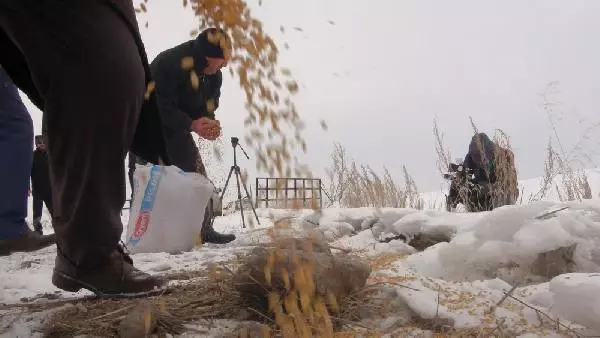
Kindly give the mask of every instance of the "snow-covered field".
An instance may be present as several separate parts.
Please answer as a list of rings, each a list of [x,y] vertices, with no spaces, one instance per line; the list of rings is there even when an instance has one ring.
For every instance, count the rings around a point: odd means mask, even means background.
[[[227,245],[205,245],[190,252],[174,255],[162,253],[133,255],[134,260],[140,269],[157,274],[197,269],[212,263],[223,263],[242,256],[259,243],[270,241],[266,231],[279,219],[291,218],[297,231],[316,230],[334,247],[346,249],[369,260],[374,269],[368,283],[385,283],[385,297],[394,302],[395,308],[386,315],[363,319],[362,326],[376,329],[391,337],[432,336],[431,332],[404,327],[410,316],[450,323],[457,330],[480,329],[483,335],[531,337],[562,337],[575,336],[573,329],[583,335],[600,337],[600,199],[593,200],[564,203],[548,201],[499,208],[491,212],[477,213],[449,213],[438,210],[386,209],[326,209],[319,213],[309,210],[257,210],[262,224],[243,230],[239,213],[217,218],[215,228],[219,231],[235,233],[239,238]],[[74,296],[56,289],[50,282],[55,252],[54,247],[27,254],[15,254],[0,259],[0,337],[29,337],[42,335],[36,329],[48,314],[29,314],[21,308],[5,306],[43,297],[50,298]],[[419,252],[423,238],[447,237],[451,241],[437,243]],[[218,325],[211,331],[213,336],[224,336],[228,326]],[[595,188],[600,186],[593,176],[590,183]],[[494,334],[482,330],[494,327]],[[128,214],[124,211],[123,220],[126,225]]]

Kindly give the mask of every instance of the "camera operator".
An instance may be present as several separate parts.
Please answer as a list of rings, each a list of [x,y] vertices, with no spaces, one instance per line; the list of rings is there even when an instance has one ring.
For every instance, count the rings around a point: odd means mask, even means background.
[[[205,30],[197,37],[160,53],[151,64],[151,70],[155,83],[155,92],[164,129],[168,152],[171,163],[186,172],[197,172],[206,176],[206,171],[197,147],[191,134],[192,131],[204,139],[213,140],[219,137],[221,130],[220,122],[215,119],[214,110],[218,108],[222,81],[221,68],[225,66],[227,62],[225,52],[222,44],[231,45],[229,39],[221,29],[210,28]],[[207,206],[202,226],[202,242],[224,244],[235,240],[234,234],[221,234],[216,232],[211,224],[212,210]],[[135,158],[130,152],[129,175],[130,183],[132,183]],[[221,45],[213,43],[217,39],[221,40]],[[197,75],[196,79],[191,73],[192,69]]]
[[[471,189],[470,194],[475,195],[470,199],[472,204],[477,204],[479,210],[492,210],[498,207],[509,204],[514,204],[518,198],[517,175],[512,151],[503,147],[491,140],[487,134],[483,133],[478,133],[473,136],[469,145],[469,150],[464,160],[463,165],[465,169],[473,171],[473,178],[471,181],[474,185]]]

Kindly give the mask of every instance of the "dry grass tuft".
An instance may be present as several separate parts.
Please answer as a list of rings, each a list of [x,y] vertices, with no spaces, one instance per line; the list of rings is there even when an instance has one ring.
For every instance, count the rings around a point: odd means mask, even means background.
[[[123,334],[122,327],[125,322],[130,326],[137,325],[160,337],[170,334],[174,335],[195,330],[186,324],[206,324],[216,319],[252,320],[260,323],[266,337],[292,337],[309,336],[332,337],[345,337],[348,332],[341,330],[341,325],[355,323],[360,319],[353,310],[357,305],[365,302],[370,293],[360,290],[342,298],[337,302],[329,297],[322,297],[311,293],[309,285],[299,286],[297,291],[279,295],[273,294],[271,301],[272,312],[264,312],[257,304],[247,303],[247,297],[239,292],[234,279],[235,272],[223,267],[214,267],[208,270],[189,274],[205,276],[181,284],[163,295],[141,299],[107,300],[90,300],[67,303],[71,305],[58,310],[45,321],[44,337],[74,337],[80,335],[115,337]],[[291,285],[301,285],[298,275],[301,271],[289,271]],[[149,309],[140,317],[127,316],[134,310],[145,306]],[[36,311],[49,310],[52,305],[45,307],[36,307]],[[332,312],[331,307],[335,304],[336,310]],[[138,323],[127,322],[139,319]],[[241,331],[248,330],[244,325]],[[310,269],[309,265],[303,268]]]
[[[556,115],[560,113],[560,109],[561,103],[553,98],[558,89],[558,82],[549,83],[541,95],[542,99],[542,106],[547,115],[552,134],[549,139],[545,158],[544,173],[538,192],[530,195],[529,201],[535,201],[544,199],[551,189],[553,185],[557,192],[558,196],[561,201],[570,201],[588,199],[592,198],[591,188],[588,181],[587,175],[583,169],[577,170],[573,168],[573,163],[578,154],[582,149],[581,143],[589,137],[588,133],[592,131],[598,125],[593,125],[581,136],[581,140],[570,151],[566,151],[559,136],[555,121]],[[560,176],[561,179],[559,184],[554,181]]]
[[[402,253],[383,253],[385,254],[380,254],[376,256],[369,259],[369,263],[371,267],[374,271],[383,269],[391,266],[397,261],[408,257],[408,254]]]
[[[442,132],[438,129],[437,119],[434,119],[433,126],[433,132],[435,140],[435,147],[437,158],[436,164],[437,164],[438,171],[442,174],[446,173],[452,160],[451,154],[449,149],[444,141],[444,136]]]
[[[189,330],[183,324],[218,318],[234,318],[243,308],[239,296],[235,291],[229,277],[223,278],[201,278],[189,283],[182,284],[164,295],[142,299],[108,300],[92,300],[73,303],[74,306],[70,306],[53,314],[46,322],[44,333],[45,337],[73,337],[79,335],[90,335],[111,337],[118,336],[119,326],[126,317],[128,312],[143,304],[148,304],[151,308],[148,313],[148,317],[156,322],[155,333],[160,334],[180,334]]]
[[[350,161],[343,146],[336,143],[331,156],[331,166],[326,169],[328,178],[329,194],[335,203],[342,207],[375,207],[410,208],[421,209],[425,206],[415,182],[403,165],[404,186],[397,184],[389,170],[385,167],[382,175],[378,173],[368,165],[357,164],[354,160]]]

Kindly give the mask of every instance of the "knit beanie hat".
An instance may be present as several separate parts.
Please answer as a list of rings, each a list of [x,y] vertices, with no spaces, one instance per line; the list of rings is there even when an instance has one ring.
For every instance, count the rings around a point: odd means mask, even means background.
[[[229,38],[226,33],[222,30],[218,28],[208,28],[200,33],[196,39],[200,50],[205,57],[222,58],[227,59],[230,54],[231,48],[231,43]]]

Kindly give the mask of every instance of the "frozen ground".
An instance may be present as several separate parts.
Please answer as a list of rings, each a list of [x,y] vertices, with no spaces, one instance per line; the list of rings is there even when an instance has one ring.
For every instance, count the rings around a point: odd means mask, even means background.
[[[504,207],[491,212],[474,214],[454,213],[433,210],[421,211],[406,209],[325,209],[321,214],[308,210],[258,210],[261,224],[249,229],[242,229],[239,214],[218,217],[215,228],[220,231],[234,231],[239,239],[225,246],[207,245],[183,254],[138,254],[133,257],[141,269],[159,274],[198,269],[208,264],[224,262],[241,256],[258,243],[268,241],[267,230],[277,219],[292,218],[297,231],[316,230],[334,247],[347,249],[368,259],[374,269],[368,283],[385,283],[386,298],[396,301],[397,307],[387,315],[364,319],[361,325],[377,329],[391,336],[432,336],[431,332],[413,328],[402,328],[410,312],[424,319],[435,318],[460,330],[491,328],[508,336],[533,337],[554,337],[573,336],[572,329],[589,336],[600,336],[600,200],[592,200],[581,203],[538,202],[529,205]],[[40,335],[34,331],[43,321],[43,315],[30,315],[18,308],[5,309],[7,305],[42,297],[50,298],[74,296],[55,289],[50,281],[55,247],[33,253],[12,255],[0,259],[0,337],[27,337]],[[408,244],[420,236],[449,236],[451,241],[436,244],[420,252]],[[222,336],[231,323],[223,322],[217,325],[222,331],[212,331],[214,336]],[[497,306],[495,306],[515,284],[517,288]]]

